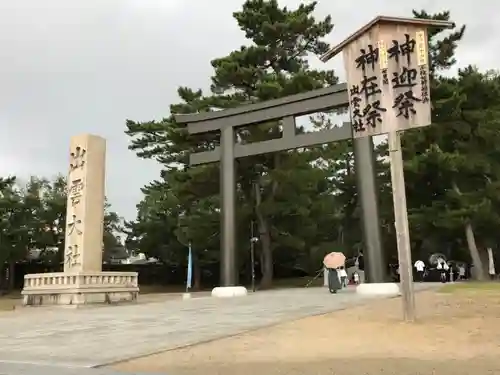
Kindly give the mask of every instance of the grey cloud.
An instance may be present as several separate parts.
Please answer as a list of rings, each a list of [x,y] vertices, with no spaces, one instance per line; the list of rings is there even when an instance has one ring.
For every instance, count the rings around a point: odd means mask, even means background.
[[[115,209],[128,218],[135,217],[135,205],[140,198],[140,187],[157,176],[159,168],[154,162],[139,160],[127,149],[128,139],[123,133],[125,119],[143,120],[158,119],[168,114],[168,105],[177,101],[176,89],[179,85],[207,88],[211,74],[210,59],[224,55],[246,42],[231,16],[243,1],[219,0],[213,2],[198,0],[0,0],[0,55],[2,63],[0,70],[0,174],[18,174],[25,177],[30,174],[51,175],[65,172],[69,136],[90,131],[108,139],[107,193]],[[318,7],[318,16],[331,15],[336,26],[328,41],[334,45],[375,16],[381,14],[409,16],[412,6],[432,11],[451,9],[455,22],[468,24],[468,34],[458,54],[460,65],[474,63],[483,68],[495,68],[499,57],[497,35],[500,30],[491,14],[495,14],[499,6],[491,0],[483,0],[479,8],[474,2],[428,1],[404,2],[393,0],[342,2],[322,1]],[[343,77],[341,57],[327,63]],[[300,1],[281,1],[283,5],[296,6]],[[313,64],[319,68],[325,66],[317,61]]]

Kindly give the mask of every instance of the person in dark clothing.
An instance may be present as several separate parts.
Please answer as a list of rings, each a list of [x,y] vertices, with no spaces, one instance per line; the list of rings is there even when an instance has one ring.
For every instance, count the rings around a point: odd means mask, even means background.
[[[361,251],[357,258],[358,264],[358,268],[360,271],[364,271],[365,270],[364,257],[362,252]]]
[[[359,283],[364,283],[365,281],[365,266],[363,253],[364,252],[360,251],[356,259],[355,265],[357,266],[357,272],[359,276]]]
[[[447,281],[447,272],[449,271],[449,267],[447,263],[443,259],[439,259],[438,262],[436,269],[437,268],[440,274],[440,280],[442,283],[446,283]]]
[[[328,268],[328,285],[330,293],[337,293],[337,291],[341,289],[341,285],[337,269],[332,268]]]

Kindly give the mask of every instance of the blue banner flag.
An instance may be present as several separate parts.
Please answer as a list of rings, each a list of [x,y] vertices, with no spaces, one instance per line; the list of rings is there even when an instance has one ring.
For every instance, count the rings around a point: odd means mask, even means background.
[[[186,288],[187,290],[192,288],[192,252],[191,243],[189,243],[188,263],[187,275]]]

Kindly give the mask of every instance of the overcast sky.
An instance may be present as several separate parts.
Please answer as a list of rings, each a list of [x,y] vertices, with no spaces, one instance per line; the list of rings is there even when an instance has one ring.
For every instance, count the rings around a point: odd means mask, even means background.
[[[244,1],[237,0],[0,0],[0,175],[12,174],[24,177],[31,175],[49,176],[66,172],[68,144],[71,135],[87,132],[104,136],[108,142],[107,167],[107,193],[115,211],[129,219],[135,218],[135,205],[141,198],[140,187],[157,177],[159,168],[154,162],[141,160],[127,149],[128,140],[124,133],[126,119],[147,121],[168,116],[168,105],[177,101],[176,88],[181,85],[197,88],[207,88],[211,71],[210,60],[225,55],[245,42],[231,15]],[[435,0],[431,1],[368,0],[348,1],[319,0],[318,16],[331,15],[336,25],[328,41],[334,44],[377,15],[410,16],[412,7],[430,11],[451,10],[454,22],[468,24],[467,34],[458,52],[459,65],[475,64],[483,69],[498,68],[500,24],[493,15],[498,13],[500,6],[492,0],[470,1]],[[341,56],[327,63],[343,78]],[[300,1],[282,0],[281,4],[295,7]]]

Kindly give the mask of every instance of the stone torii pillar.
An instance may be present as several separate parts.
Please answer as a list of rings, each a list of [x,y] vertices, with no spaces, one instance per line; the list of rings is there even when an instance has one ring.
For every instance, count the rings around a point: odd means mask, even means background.
[[[195,153],[190,155],[190,164],[194,165],[221,162],[220,176],[221,182],[221,209],[222,213],[221,228],[221,288],[217,288],[217,292],[227,288],[229,294],[237,285],[235,211],[235,159],[248,156],[270,153],[318,145],[352,138],[351,124],[346,122],[343,126],[312,133],[297,134],[295,127],[295,117],[310,113],[326,111],[345,106],[349,104],[346,84],[341,84],[322,89],[231,109],[220,111],[174,116],[178,124],[187,124],[187,129],[190,134],[197,134],[221,131],[220,146],[210,151]],[[385,265],[381,240],[377,201],[378,197],[374,173],[373,144],[371,139],[354,140],[356,164],[359,180],[358,186],[363,214],[362,218],[364,229],[365,252],[368,281],[373,282],[383,282],[385,278]],[[269,121],[281,121],[283,132],[282,138],[246,144],[235,144],[234,132],[237,127],[255,125]]]
[[[386,281],[387,277],[387,269],[385,253],[383,249],[381,231],[379,212],[379,201],[378,188],[376,177],[374,146],[372,137],[361,138],[353,139],[357,188],[359,203],[362,213],[361,221],[363,238],[363,254],[365,261],[365,281],[372,283],[381,283]]]

